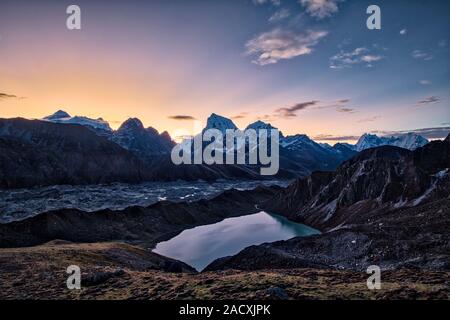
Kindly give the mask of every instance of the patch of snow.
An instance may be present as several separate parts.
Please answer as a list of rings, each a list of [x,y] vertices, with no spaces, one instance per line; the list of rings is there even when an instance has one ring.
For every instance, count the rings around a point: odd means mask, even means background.
[[[438,177],[436,178],[441,179],[448,175],[449,171],[449,168],[442,170],[435,174],[435,177]]]
[[[328,213],[324,220],[325,221],[327,221],[332,217],[336,210],[337,204],[337,199],[335,199],[323,207],[324,212]]]

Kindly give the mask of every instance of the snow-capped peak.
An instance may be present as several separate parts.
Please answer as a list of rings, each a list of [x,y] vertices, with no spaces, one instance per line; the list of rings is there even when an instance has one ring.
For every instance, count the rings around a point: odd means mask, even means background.
[[[397,136],[383,137],[379,137],[373,134],[365,134],[361,136],[356,145],[356,150],[361,151],[366,149],[371,148],[387,145],[395,146],[411,150],[414,150],[427,144],[428,140],[421,136],[411,132],[410,133],[395,135]]]
[[[356,145],[356,150],[359,152],[363,150],[371,148],[380,146],[384,144],[383,140],[379,137],[377,135],[364,133],[359,139]]]
[[[62,110],[58,110],[58,111],[51,115],[43,118],[42,120],[57,123],[72,124],[76,124],[84,126],[92,129],[97,130],[108,132],[113,132],[109,125],[109,123],[100,118],[98,119],[93,119],[83,116],[76,116],[72,117],[66,112]]]
[[[280,145],[285,148],[292,149],[297,149],[302,148],[302,145],[309,145],[320,148],[324,148],[323,147],[311,140],[307,135],[303,134],[296,134],[298,135],[289,136],[285,137],[280,140]]]
[[[274,127],[269,123],[264,122],[260,120],[257,121],[248,125],[246,129],[255,129],[253,130],[265,129],[269,130],[274,129],[278,129]]]
[[[205,130],[210,129],[217,129],[225,133],[226,129],[231,129],[235,130],[239,128],[233,123],[233,121],[227,118],[221,116],[214,113],[213,112],[207,120],[207,124],[205,128]]]
[[[419,135],[410,132],[406,134],[395,137],[391,137],[391,138],[396,140],[395,145],[404,148],[411,150],[414,150],[418,148],[423,146],[429,142],[427,139]]]
[[[71,116],[66,112],[62,110],[59,110],[54,113],[54,114],[44,117],[43,119],[48,120],[54,120],[66,118],[71,118]]]

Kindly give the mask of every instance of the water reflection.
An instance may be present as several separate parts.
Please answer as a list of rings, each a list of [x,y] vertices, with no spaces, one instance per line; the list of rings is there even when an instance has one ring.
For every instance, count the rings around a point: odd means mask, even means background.
[[[306,236],[319,233],[318,231],[305,225],[292,222],[283,217],[266,213],[267,212],[260,212],[255,214],[233,218],[229,218],[214,224],[201,226],[186,230],[170,240],[159,243],[154,250],[156,253],[182,261],[192,266],[200,271],[210,263],[216,259],[222,257],[236,254],[240,251],[248,246],[288,239],[299,236]]]

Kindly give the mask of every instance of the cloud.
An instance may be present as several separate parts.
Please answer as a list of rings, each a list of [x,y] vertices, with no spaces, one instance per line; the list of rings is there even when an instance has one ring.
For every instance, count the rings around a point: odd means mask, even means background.
[[[341,113],[353,113],[357,112],[352,108],[344,107],[337,107],[336,110],[337,111]]]
[[[403,29],[401,30],[400,30],[399,34],[402,35],[406,35],[407,33],[407,29]]]
[[[417,102],[418,105],[424,105],[438,103],[442,100],[439,97],[435,96],[429,96]]]
[[[0,93],[0,100],[7,99],[17,99],[17,96],[12,94],[2,93]]]
[[[338,7],[337,3],[341,0],[299,0],[299,3],[305,8],[307,13],[314,17],[318,19],[322,19],[328,17],[329,17],[338,12]]]
[[[277,22],[283,20],[287,18],[291,15],[291,13],[288,9],[284,8],[283,8],[279,10],[278,10],[269,18],[269,22]]]
[[[320,101],[307,101],[309,102],[304,102],[298,103],[294,105],[293,106],[280,108],[275,110],[276,115],[279,117],[286,118],[290,118],[295,117],[297,116],[296,112],[299,111],[315,106]]]
[[[12,99],[16,99],[20,100],[27,99],[26,97],[14,95],[15,94],[0,93],[0,101],[3,100]]]
[[[247,117],[248,113],[246,112],[242,112],[237,115],[231,117],[231,119],[242,119]]]
[[[414,50],[411,54],[411,56],[415,59],[422,59],[426,61],[432,60],[435,57],[431,54],[427,53],[420,50]]]
[[[279,6],[281,4],[281,0],[253,0],[253,3],[256,5],[262,5],[268,3],[270,3],[276,6]]]
[[[327,134],[319,134],[315,136],[314,135],[313,140],[326,141],[355,141],[359,139],[360,137],[361,136],[349,135],[344,135],[338,136]]]
[[[358,120],[358,123],[372,122],[376,121],[376,120],[381,118],[381,116],[376,115],[378,116],[373,116],[365,118]]]
[[[13,99],[21,99],[21,97],[16,96],[16,95],[4,93],[0,93],[0,100]]]
[[[257,117],[257,120],[266,121],[270,121],[274,120],[274,116],[272,115],[267,114]]]
[[[380,134],[383,135],[388,136],[405,134],[410,133],[414,133],[422,136],[428,139],[442,139],[447,137],[450,132],[450,127],[448,126],[446,127],[437,127],[423,128],[410,130],[388,131],[373,131],[372,133]]]
[[[250,40],[246,44],[246,53],[249,55],[253,55],[257,57],[251,62],[262,66],[276,63],[280,60],[289,59],[300,56],[311,54],[313,51],[312,47],[318,44],[317,43],[329,33],[326,31],[315,31],[309,30],[305,33],[296,33],[292,31],[277,28],[271,31],[263,33],[256,37]]]
[[[365,55],[361,57],[361,60],[368,63],[375,62],[381,60],[382,58],[381,56],[373,55]]]
[[[171,115],[173,116],[169,116],[168,118],[174,120],[182,120],[180,121],[187,120],[193,120],[197,119],[192,116],[186,115]]]
[[[430,85],[431,83],[431,81],[427,80],[421,80],[418,82],[422,85]]]
[[[353,108],[349,107],[348,104],[351,100],[349,99],[339,99],[341,100],[337,100],[328,104],[317,106],[318,109],[325,109],[334,108],[337,112],[342,113],[347,113],[349,114],[358,112]]]
[[[351,67],[355,65],[364,64],[368,67],[372,67],[372,63],[382,60],[383,58],[381,55],[371,54],[369,49],[365,47],[360,47],[350,51],[345,51],[341,50],[338,54],[336,54],[329,59],[329,64],[330,68],[335,69],[339,69]]]
[[[447,40],[443,39],[444,40],[440,40],[438,44],[439,47],[443,48],[447,46]]]

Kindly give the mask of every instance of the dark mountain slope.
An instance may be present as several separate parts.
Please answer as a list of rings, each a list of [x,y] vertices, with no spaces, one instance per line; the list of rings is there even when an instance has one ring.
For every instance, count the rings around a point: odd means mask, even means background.
[[[365,150],[353,158],[345,162],[334,172],[315,172],[307,178],[298,180],[266,204],[265,208],[270,211],[282,214],[291,218],[319,228],[323,230],[328,230],[340,225],[350,222],[361,213],[381,208],[390,209],[406,206],[412,206],[446,196],[450,190],[450,179],[449,175],[450,161],[450,140],[436,141],[414,151],[409,151],[398,147],[386,146]]]
[[[167,132],[160,134],[153,127],[145,128],[140,120],[135,118],[130,118],[122,124],[118,130],[114,132],[110,139],[137,156],[142,160],[146,162],[150,161],[154,155],[170,154],[172,148],[175,144],[171,139]]]
[[[80,125],[60,124],[35,120],[18,119],[0,119],[0,188],[8,188],[27,187],[40,185],[106,183],[115,181],[132,182],[139,182],[146,178],[145,169],[142,162],[126,150]]]
[[[334,172],[316,172],[306,179],[300,179],[274,197],[263,205],[267,210],[280,213],[294,219],[322,229],[325,233],[305,238],[299,237],[290,240],[249,247],[234,256],[218,259],[208,266],[206,270],[239,269],[251,270],[269,268],[317,267],[361,270],[365,270],[369,265],[377,265],[384,269],[393,269],[402,267],[444,270],[450,270],[450,196],[449,153],[450,137],[443,141],[436,141],[412,151],[395,147],[381,147],[366,150],[342,165]]]

